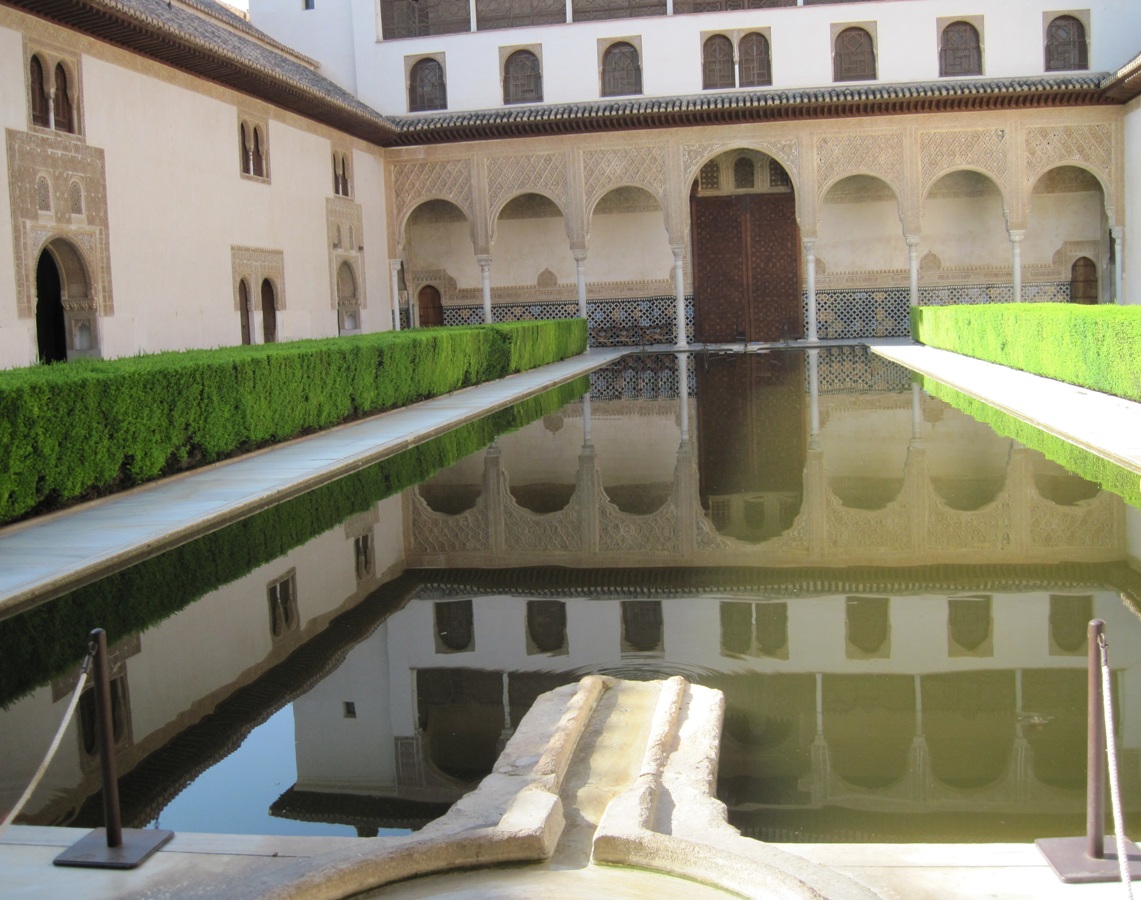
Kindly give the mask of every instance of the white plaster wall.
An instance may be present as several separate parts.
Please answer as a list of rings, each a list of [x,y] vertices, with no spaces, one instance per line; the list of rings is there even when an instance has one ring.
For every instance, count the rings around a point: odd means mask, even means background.
[[[382,112],[397,114],[407,112],[404,57],[443,52],[447,71],[449,110],[500,107],[502,103],[498,47],[541,43],[546,103],[580,102],[599,98],[597,40],[636,36],[641,38],[644,92],[647,97],[701,93],[700,32],[770,27],[774,88],[793,88],[832,84],[831,23],[876,22],[879,82],[935,81],[938,77],[937,18],[983,14],[983,73],[989,77],[1044,74],[1042,12],[1071,8],[1090,9],[1090,71],[1109,71],[1123,65],[1136,51],[1136,35],[1141,24],[1141,6],[1130,0],[1100,0],[1075,7],[1060,6],[1052,0],[1008,0],[965,9],[959,0],[901,0],[626,19],[382,41],[376,40],[380,18],[373,0],[352,0],[359,97]],[[271,0],[254,0],[251,13],[254,24],[282,39],[290,37],[303,13]],[[305,41],[306,52],[323,60],[341,57],[348,51],[330,34]]]
[[[0,191],[0,286],[0,298],[7,298],[0,302],[0,367],[30,365],[37,357],[35,325],[34,319],[18,319],[15,299],[16,281],[10,193],[5,189]],[[28,126],[28,114],[25,92],[15,88],[26,83],[27,76],[23,69],[22,39],[19,32],[3,26],[0,30],[0,83],[7,85],[0,107],[0,130],[10,129],[24,131]]]
[[[393,324],[390,269],[387,254],[388,241],[386,208],[387,202],[382,151],[356,149],[352,155],[353,179],[353,199],[361,206],[364,254],[365,306],[362,312],[362,329],[367,332],[392,330]],[[330,284],[330,291],[336,289]]]
[[[479,288],[481,284],[481,274],[471,237],[470,227],[467,221],[429,222],[414,218],[408,223],[406,241],[408,259],[412,270],[443,269],[455,279],[457,288]],[[440,284],[441,293],[445,293],[444,286]]]
[[[930,197],[925,201],[921,232],[920,257],[930,251],[938,256],[944,268],[1011,265],[1011,245],[1002,206],[1001,196],[997,192],[979,197]]]
[[[355,91],[356,66],[353,33],[353,5],[342,0],[318,0],[312,10],[306,10],[301,0],[285,3],[280,0],[250,0],[249,7],[252,22],[265,30],[270,31],[262,22],[272,25],[271,35],[279,42],[307,56],[320,60],[320,73],[350,92]],[[336,52],[321,52],[327,48],[336,48]]]
[[[1022,244],[1022,265],[1051,264],[1055,252],[1067,241],[1104,242],[1108,229],[1104,213],[1104,201],[1101,192],[1032,194],[1026,234]],[[1098,267],[1099,280],[1105,277],[1100,252],[1091,256]],[[1065,271],[1065,279],[1069,280],[1069,272]]]
[[[493,286],[535,285],[538,275],[545,269],[550,269],[556,276],[560,284],[576,284],[575,262],[570,250],[564,217],[544,217],[521,219],[500,219],[497,224],[494,244],[491,249],[493,260],[491,278]]]
[[[1141,244],[1141,239],[1133,234],[1141,229],[1141,183],[1141,97],[1127,105],[1124,125],[1125,137],[1125,223],[1123,264],[1124,292],[1125,302],[1129,304],[1141,304],[1141,274]]]
[[[829,272],[846,271],[859,271],[908,268],[908,252],[899,215],[897,202],[893,199],[884,201],[823,203],[820,208],[816,253],[818,260],[824,260]]]
[[[596,214],[591,217],[588,249],[585,270],[588,283],[631,280],[668,280],[674,267],[662,211]]]

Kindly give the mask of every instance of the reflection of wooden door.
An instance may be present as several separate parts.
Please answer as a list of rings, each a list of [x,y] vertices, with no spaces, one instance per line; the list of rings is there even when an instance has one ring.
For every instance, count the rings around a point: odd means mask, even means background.
[[[795,218],[795,197],[790,193],[693,198],[692,205],[694,244],[695,338],[700,341],[721,342],[738,340],[771,341],[803,337],[803,319],[799,272],[799,233]]]
[[[443,326],[443,317],[441,297],[439,290],[433,286],[427,285],[420,289],[418,296],[419,325],[422,327]]]

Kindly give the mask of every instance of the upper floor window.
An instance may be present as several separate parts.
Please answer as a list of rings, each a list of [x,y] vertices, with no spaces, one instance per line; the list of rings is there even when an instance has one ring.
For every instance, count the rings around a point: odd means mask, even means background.
[[[1083,70],[1088,69],[1088,51],[1085,25],[1077,18],[1070,15],[1062,15],[1051,20],[1046,31],[1045,58],[1045,70],[1050,71]]]
[[[652,16],[667,15],[667,0],[572,0],[571,9],[572,21],[577,22]]]
[[[446,88],[443,68],[440,62],[433,58],[424,58],[413,64],[409,72],[409,112],[447,109]]]
[[[940,37],[940,76],[951,76],[982,75],[981,43],[978,30],[967,21],[957,21],[949,24],[942,30]]]
[[[332,157],[334,195],[347,197],[351,196],[348,154],[343,152],[334,151]]]
[[[642,93],[642,76],[638,51],[632,44],[625,42],[616,42],[608,47],[603,54],[602,67],[602,96],[618,96]]]
[[[266,127],[265,123],[255,122],[248,119],[242,119],[239,124],[240,160],[240,171],[244,175],[260,178],[268,178],[268,173]]]
[[[408,37],[471,32],[471,10],[469,0],[379,0],[383,39],[387,40]]]
[[[716,159],[704,164],[700,171],[699,178],[699,186],[702,191],[716,191],[720,190],[720,166]]]
[[[738,46],[739,54],[740,83],[742,87],[770,85],[772,83],[770,45],[765,35],[755,32],[750,32],[741,38]]]
[[[533,52],[526,50],[519,50],[509,55],[504,64],[503,88],[505,104],[541,102],[543,98],[541,68],[539,59]]]
[[[58,63],[55,68],[53,89],[54,127],[59,130],[71,133],[75,132],[72,100],[69,91],[68,77],[67,72],[62,63]]]
[[[734,190],[750,190],[754,188],[755,184],[755,165],[752,160],[746,157],[739,157],[734,164]]]
[[[33,124],[44,127],[50,127],[49,96],[45,83],[43,65],[38,56],[32,56],[29,65],[29,84],[32,120]]]
[[[723,35],[715,35],[708,38],[703,44],[702,72],[703,90],[736,87],[733,46],[729,38]]]
[[[536,25],[564,24],[567,20],[566,0],[522,0],[522,2],[504,2],[504,0],[475,0],[476,27],[478,31]]]
[[[872,38],[868,31],[859,27],[849,27],[840,32],[835,38],[834,81],[850,81],[876,79],[876,65],[874,45]]]

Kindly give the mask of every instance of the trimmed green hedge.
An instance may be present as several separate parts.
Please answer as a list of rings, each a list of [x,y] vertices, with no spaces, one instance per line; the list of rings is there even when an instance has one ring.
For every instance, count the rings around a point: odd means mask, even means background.
[[[1039,452],[1068,470],[1123,498],[1131,506],[1141,508],[1141,492],[1136,474],[1067,441],[1039,429],[1028,423],[926,376],[919,376],[924,391],[947,402],[975,419],[988,425],[997,432]]]
[[[71,669],[83,658],[90,629],[104,627],[112,643],[164,620],[196,600],[319,536],[354,514],[365,511],[379,501],[428,478],[437,471],[488,445],[493,439],[559,409],[589,391],[589,379],[584,376],[542,394],[459,427],[415,447],[120,572],[0,623],[0,708],[4,708],[32,690]]]
[[[576,319],[383,333],[328,339],[161,354],[105,361],[94,360],[0,372],[0,524],[79,498],[114,491],[180,470],[558,360],[586,351],[586,320]]]
[[[911,308],[911,333],[915,341],[1136,401],[1141,401],[1141,370],[1136,361],[1141,358],[1141,306],[1086,305],[1043,303],[1020,303]]]

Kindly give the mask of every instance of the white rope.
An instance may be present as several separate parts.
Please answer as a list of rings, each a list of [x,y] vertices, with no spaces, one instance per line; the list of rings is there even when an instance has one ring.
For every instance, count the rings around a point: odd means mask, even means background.
[[[1118,778],[1116,744],[1112,708],[1111,683],[1107,641],[1102,633],[1099,637],[1104,718],[1105,722],[1106,748],[1112,807],[1117,846],[1118,863],[1121,881],[1125,887],[1127,898],[1133,899],[1125,833]]]
[[[0,824],[0,836],[4,833],[19,814],[38,786],[59,747],[63,735],[73,716],[83,689],[86,685],[91,658],[90,653],[84,660],[78,681],[63,719],[43,760],[24,793]]]

